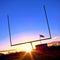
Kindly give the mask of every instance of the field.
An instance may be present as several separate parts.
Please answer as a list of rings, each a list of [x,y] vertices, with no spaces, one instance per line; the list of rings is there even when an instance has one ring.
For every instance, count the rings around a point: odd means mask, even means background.
[[[37,52],[33,52],[29,53],[21,52],[17,53],[16,51],[16,53],[12,53],[7,55],[4,55],[0,57],[0,60],[60,60],[60,54],[56,55],[58,54],[41,54]]]
[[[40,45],[40,47],[38,46],[36,51],[36,49],[28,53],[29,52],[17,52],[4,55],[2,55],[0,56],[0,60],[60,60],[60,46],[56,47],[53,46],[49,48],[45,46],[47,45],[44,45],[44,47]]]

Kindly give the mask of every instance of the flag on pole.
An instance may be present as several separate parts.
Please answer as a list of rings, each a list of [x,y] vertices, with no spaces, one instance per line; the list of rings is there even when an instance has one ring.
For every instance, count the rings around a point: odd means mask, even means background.
[[[39,36],[43,38],[44,36],[45,35],[41,35]]]
[[[39,35],[39,36],[40,39],[44,39],[45,36],[43,35]]]

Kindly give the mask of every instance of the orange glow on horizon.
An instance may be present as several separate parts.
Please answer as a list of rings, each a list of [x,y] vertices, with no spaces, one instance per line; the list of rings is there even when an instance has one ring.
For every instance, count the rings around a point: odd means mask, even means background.
[[[31,52],[32,51],[32,47],[30,43],[25,44],[16,46],[12,47],[15,48],[17,52],[23,51],[27,52]]]
[[[2,47],[0,47],[0,51],[4,51],[3,53],[7,54],[6,53],[10,53],[11,52],[11,53],[14,53],[14,52],[20,52],[21,51],[31,52],[32,49],[32,47],[30,43],[22,44],[22,45],[13,46],[11,47],[9,44],[6,43],[5,45],[2,45]],[[50,42],[54,42],[54,41],[60,41],[60,37],[55,37],[49,40],[44,40],[44,41],[37,41],[37,42],[33,42],[32,44],[33,44],[33,48],[36,49],[36,47],[35,46],[39,44],[43,44],[43,43],[50,43]],[[28,41],[29,38],[31,37],[31,39],[34,39],[34,37],[31,36],[29,37],[28,36],[25,36],[28,37],[28,39],[27,38],[25,40]],[[6,50],[9,50],[9,51],[6,51]],[[13,49],[15,49],[14,51]],[[16,41],[18,41],[16,40]],[[35,38],[36,38],[36,37]],[[18,39],[19,39],[19,38]],[[24,38],[23,38],[24,39]],[[5,51],[4,50],[5,50]],[[10,50],[11,50],[11,51]],[[12,50],[13,50],[13,51]]]

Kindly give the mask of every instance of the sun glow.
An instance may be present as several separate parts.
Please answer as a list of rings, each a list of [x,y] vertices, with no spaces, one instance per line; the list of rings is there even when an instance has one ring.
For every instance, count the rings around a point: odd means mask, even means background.
[[[26,47],[25,51],[29,53],[33,50],[32,49],[31,47]]]
[[[28,44],[18,45],[20,46],[15,46],[15,48],[17,51],[17,52],[21,51],[30,52],[32,51],[32,47],[30,43],[26,43]]]
[[[23,50],[26,52],[31,52],[32,50],[32,46],[29,44],[27,44],[23,46]]]

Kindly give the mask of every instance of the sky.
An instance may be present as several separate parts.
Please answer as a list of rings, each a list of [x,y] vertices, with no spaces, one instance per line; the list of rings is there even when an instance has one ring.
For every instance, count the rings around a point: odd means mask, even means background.
[[[60,24],[60,0],[0,0],[0,50],[1,48],[4,49],[1,47],[5,47],[5,44],[7,47],[10,43],[9,42],[9,34],[8,29],[7,14],[9,17],[11,30],[12,40],[13,45],[15,43],[27,41],[39,39],[39,35],[41,34],[45,36],[47,39],[49,36],[49,34],[46,22],[46,19],[43,7],[43,5],[45,5],[48,18],[50,28],[52,37],[59,36],[60,36],[60,26],[59,28]]]

